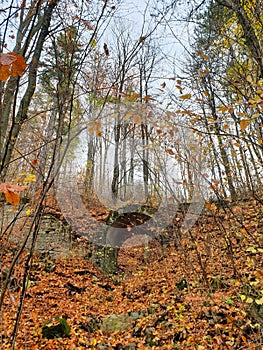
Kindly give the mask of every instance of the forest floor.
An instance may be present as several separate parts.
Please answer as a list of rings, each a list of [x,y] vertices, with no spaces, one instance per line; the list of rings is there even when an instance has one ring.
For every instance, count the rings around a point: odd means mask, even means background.
[[[190,231],[174,241],[166,250],[164,256],[159,246],[153,244],[146,258],[144,248],[126,248],[121,251],[119,257],[120,272],[112,277],[106,276],[85,257],[85,246],[81,242],[74,248],[57,257],[39,252],[35,254],[27,286],[23,309],[16,341],[16,350],[29,349],[71,349],[182,349],[263,350],[263,205],[252,199],[231,205],[227,208],[219,208],[215,205],[210,206]],[[16,264],[0,315],[0,349],[11,349],[10,341],[20,300],[24,266],[28,253],[24,251]],[[5,268],[9,266],[17,249],[17,242],[6,244],[2,244],[2,277]],[[53,326],[56,331],[63,322],[62,337],[48,340],[42,330]],[[20,226],[12,228],[18,233],[22,231]]]

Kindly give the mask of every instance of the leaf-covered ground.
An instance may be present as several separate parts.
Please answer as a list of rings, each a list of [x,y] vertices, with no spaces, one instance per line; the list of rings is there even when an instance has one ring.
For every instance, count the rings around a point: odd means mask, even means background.
[[[33,261],[17,338],[16,349],[152,349],[203,349],[263,350],[263,266],[262,205],[252,200],[224,209],[213,206],[203,214],[190,232],[181,236],[175,233],[176,239],[166,250],[164,257],[158,244],[153,244],[151,253],[146,256],[142,248],[135,250],[127,248],[120,252],[119,261],[120,273],[110,278],[105,275],[79,254],[79,248],[64,257],[57,259],[43,255],[36,255]],[[15,268],[0,317],[1,338],[0,347],[4,349],[10,349],[10,340],[20,300],[24,261],[28,253],[24,252]],[[47,339],[42,337],[42,327],[57,324],[59,318],[65,319],[70,328],[70,335],[56,339]],[[116,331],[102,329],[101,325],[108,316],[122,314],[127,322]],[[10,244],[2,254],[2,266],[9,267],[15,247]]]

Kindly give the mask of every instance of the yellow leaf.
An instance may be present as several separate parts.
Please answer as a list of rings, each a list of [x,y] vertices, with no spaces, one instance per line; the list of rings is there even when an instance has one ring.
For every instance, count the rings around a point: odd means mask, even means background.
[[[258,305],[263,305],[263,297],[262,297],[259,299],[255,300],[255,303]]]
[[[180,98],[183,99],[190,99],[191,98],[191,94],[184,94],[186,95],[181,95]]]
[[[26,215],[29,216],[31,214],[32,210],[31,209],[27,209],[26,211]]]
[[[34,174],[29,174],[25,177],[23,182],[25,183],[32,182],[36,182],[36,175]]]
[[[251,120],[241,120],[240,123],[240,127],[243,132],[251,122]]]
[[[92,39],[90,42],[90,46],[94,48],[96,47],[97,43],[95,39]]]
[[[253,303],[253,298],[249,297],[246,299],[246,303],[250,303],[249,304]]]

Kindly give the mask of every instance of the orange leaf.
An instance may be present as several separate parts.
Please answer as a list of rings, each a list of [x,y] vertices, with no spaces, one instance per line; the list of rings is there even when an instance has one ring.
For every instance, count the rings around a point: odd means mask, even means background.
[[[205,55],[206,54],[201,54],[200,57],[204,59],[209,60],[209,56]]]
[[[11,53],[9,54],[16,57],[16,61],[12,64],[11,75],[14,76],[22,76],[24,71],[26,68],[26,64],[24,59],[23,56],[20,55],[15,53]]]
[[[245,336],[241,336],[242,339],[245,344],[247,344],[247,340]]]
[[[217,209],[217,207],[215,203],[213,203],[211,204],[209,209],[212,211],[216,211]]]
[[[240,127],[243,132],[251,122],[250,120],[241,120],[240,123]]]
[[[147,95],[141,99],[145,101],[150,101],[150,100],[154,101],[154,100],[150,95]]]
[[[8,190],[8,191],[5,192],[5,197],[8,202],[13,205],[14,205],[14,208],[16,208],[17,204],[18,206],[20,202],[20,198],[19,194],[16,193]]]
[[[23,56],[13,52],[5,54],[6,53],[0,53],[0,80],[5,82],[10,76],[22,76],[24,71],[26,67],[26,64],[24,59]]]
[[[127,96],[127,100],[131,101],[135,101],[137,99],[141,97],[141,95],[136,93],[132,95],[125,95]]]
[[[243,228],[240,228],[239,232],[240,230],[240,234],[241,233],[245,235],[247,234],[247,230]]]
[[[4,65],[0,64],[0,80],[4,82],[9,78],[10,74],[10,66],[6,65]]]
[[[167,149],[164,151],[170,155],[174,155],[174,153],[171,149]]]
[[[191,94],[184,94],[186,95],[181,95],[180,98],[183,99],[190,99],[191,98]]]
[[[14,205],[14,209],[20,202],[20,197],[18,193],[26,189],[29,186],[23,185],[24,186],[16,185],[15,185],[11,183],[1,183],[0,186],[0,193],[4,193],[7,201],[8,202],[13,205]]]

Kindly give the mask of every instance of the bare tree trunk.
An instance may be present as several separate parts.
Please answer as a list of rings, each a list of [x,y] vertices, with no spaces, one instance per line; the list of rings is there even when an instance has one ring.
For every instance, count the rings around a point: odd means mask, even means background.
[[[142,123],[141,126],[142,143],[143,149],[142,155],[143,169],[143,176],[144,190],[145,198],[148,198],[149,192],[149,160],[148,143],[149,145],[148,132],[147,125],[144,123]]]
[[[37,72],[39,61],[45,40],[49,33],[49,28],[53,11],[57,4],[58,4],[58,0],[49,2],[44,12],[43,16],[43,20],[41,25],[41,29],[35,46],[35,50],[33,55],[29,66],[28,85],[23,97],[20,103],[17,114],[15,116],[15,109],[13,110],[12,123],[11,127],[9,131],[3,147],[0,151],[1,152],[0,161],[0,168],[1,178],[3,179],[7,173],[8,165],[11,159],[14,148],[15,142],[18,136],[22,126],[27,118],[28,109],[33,95],[35,91],[36,85]],[[17,78],[11,78],[10,84],[16,85],[20,79]],[[18,89],[16,91],[14,98],[14,106],[17,98]],[[9,117],[9,112],[7,117],[3,117],[5,121],[5,119]],[[9,90],[7,94],[10,94]],[[12,91],[14,92],[14,88]]]
[[[128,127],[126,122],[124,122],[124,124],[122,128],[123,146],[122,148],[121,165],[121,196],[124,201],[128,198],[126,198],[127,192],[127,135]]]
[[[119,158],[120,138],[121,127],[120,120],[120,116],[118,116],[117,120],[116,120],[114,129],[115,139],[114,161],[114,166],[112,183],[111,187],[112,193],[112,198],[114,202],[116,202],[118,197],[119,185],[120,170],[119,167]]]
[[[95,153],[96,149],[95,144],[95,140],[93,135],[91,135],[90,138],[88,145],[87,163],[86,166],[85,185],[86,190],[89,191],[93,189],[94,183],[94,170],[95,172],[94,163]]]
[[[133,201],[134,197],[134,171],[135,163],[134,165],[135,149],[135,125],[133,125],[129,127],[131,128],[130,132],[130,164],[128,180],[129,186],[129,195]]]

